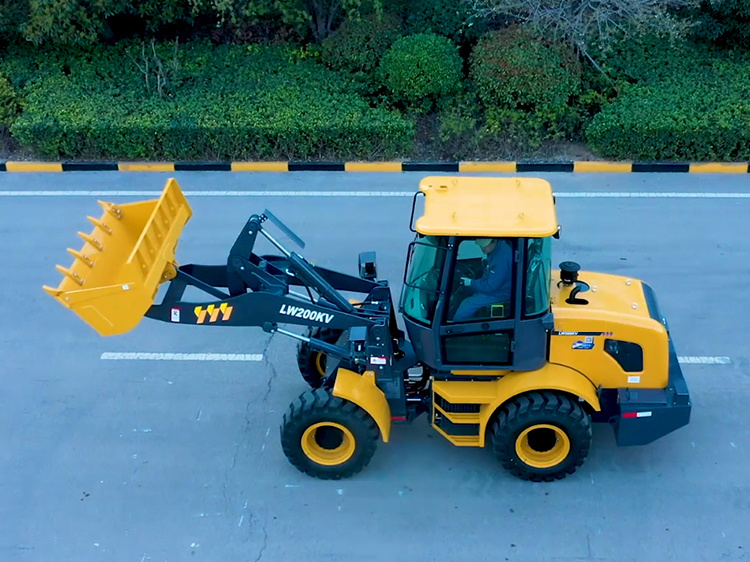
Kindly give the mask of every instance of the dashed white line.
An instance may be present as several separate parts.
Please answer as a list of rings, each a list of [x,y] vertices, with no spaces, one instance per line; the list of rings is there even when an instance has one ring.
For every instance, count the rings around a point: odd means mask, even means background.
[[[711,364],[726,365],[731,364],[731,358],[724,356],[683,356],[678,358],[678,362],[682,364]]]
[[[750,198],[750,193],[738,193],[726,192],[722,193],[700,192],[567,192],[565,193],[555,193],[555,197],[564,198],[673,198],[696,199],[743,199]]]
[[[156,353],[134,352],[106,352],[101,354],[101,360],[139,360],[162,361],[221,361],[244,362],[259,362],[263,360],[263,354],[238,354],[216,353]]]
[[[159,353],[137,352],[106,352],[101,354],[101,360],[138,360],[161,361],[215,361],[238,362],[263,362],[263,354],[257,354],[200,353]],[[682,364],[698,364],[727,365],[731,364],[731,359],[726,356],[680,356],[677,361]]]

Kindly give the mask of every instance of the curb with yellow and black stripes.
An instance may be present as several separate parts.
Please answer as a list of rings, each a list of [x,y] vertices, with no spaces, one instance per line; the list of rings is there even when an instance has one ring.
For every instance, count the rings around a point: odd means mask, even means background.
[[[665,173],[725,173],[748,174],[750,166],[748,162],[704,163],[575,161],[533,162],[486,162],[482,161],[466,162],[420,162],[416,161],[398,162],[315,162],[293,161],[263,162],[235,162],[225,161],[203,162],[118,162],[102,161],[92,162],[78,161],[54,162],[0,161],[0,172],[31,172],[138,171],[161,172],[195,171],[276,172],[314,171],[355,172],[434,172],[438,173],[485,172],[513,173],[534,172],[589,172],[634,173],[654,172]]]

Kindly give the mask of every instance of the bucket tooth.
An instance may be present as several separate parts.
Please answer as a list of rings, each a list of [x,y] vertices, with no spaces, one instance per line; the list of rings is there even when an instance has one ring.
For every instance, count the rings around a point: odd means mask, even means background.
[[[68,252],[77,259],[86,264],[87,266],[92,267],[94,266],[94,262],[86,255],[80,252],[70,248],[66,248]]]
[[[100,200],[98,202],[101,207],[107,212],[113,216],[118,220],[122,220],[122,213],[121,209],[114,204],[109,202],[105,202]]]
[[[98,240],[94,238],[90,235],[79,231],[78,234],[83,240],[87,242],[101,252],[103,249],[103,245]]]
[[[82,278],[76,273],[60,265],[56,265],[56,269],[61,273],[76,282],[77,284],[82,286],[84,282]]]
[[[90,216],[87,216],[87,218],[92,224],[101,229],[106,233],[110,235],[112,234],[112,229],[105,223],[100,220]]]
[[[60,290],[61,289],[50,287],[44,284],[43,288],[47,293],[54,297],[58,297],[64,292]]]

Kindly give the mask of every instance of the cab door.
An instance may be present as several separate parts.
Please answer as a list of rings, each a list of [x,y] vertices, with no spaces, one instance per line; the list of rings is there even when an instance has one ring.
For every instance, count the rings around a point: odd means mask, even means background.
[[[540,368],[546,362],[548,333],[552,325],[549,303],[549,242],[544,239],[504,238],[498,239],[498,256],[484,254],[474,238],[455,238],[449,246],[441,293],[443,297],[437,307],[435,328],[436,348],[440,350],[440,368],[453,371],[468,370],[532,370]],[[494,289],[495,293],[485,294],[464,285],[463,278],[490,279],[493,274],[507,277],[479,288],[485,290]],[[546,292],[539,290],[546,282]],[[472,315],[467,318],[467,309]]]

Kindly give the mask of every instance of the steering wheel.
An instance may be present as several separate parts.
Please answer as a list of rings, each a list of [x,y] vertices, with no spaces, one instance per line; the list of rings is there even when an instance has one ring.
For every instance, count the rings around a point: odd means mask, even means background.
[[[470,264],[464,261],[457,261],[456,263],[451,290],[451,294],[454,296],[458,296],[467,291],[465,287],[461,282],[461,278],[467,277],[473,280],[475,273]]]
[[[454,272],[452,284],[449,296],[448,307],[448,318],[452,318],[462,301],[469,296],[470,290],[460,281],[463,276],[471,279],[475,278],[476,273],[471,265],[464,261],[457,261]]]
[[[434,266],[419,278],[419,289],[420,307],[422,310],[422,314],[425,319],[430,317],[438,298],[438,294],[440,278],[440,269]]]

